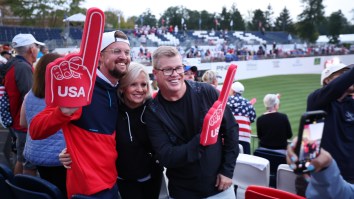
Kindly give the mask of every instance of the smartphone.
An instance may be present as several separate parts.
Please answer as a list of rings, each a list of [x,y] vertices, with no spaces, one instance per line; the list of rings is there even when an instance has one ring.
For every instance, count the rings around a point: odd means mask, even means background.
[[[298,161],[296,163],[297,168],[293,171],[298,174],[306,173],[310,172],[306,169],[310,164],[311,160],[317,157],[320,153],[320,148],[326,116],[326,112],[321,110],[316,111],[312,111],[306,112],[301,116],[299,129],[298,138],[295,149],[295,152],[298,157]]]

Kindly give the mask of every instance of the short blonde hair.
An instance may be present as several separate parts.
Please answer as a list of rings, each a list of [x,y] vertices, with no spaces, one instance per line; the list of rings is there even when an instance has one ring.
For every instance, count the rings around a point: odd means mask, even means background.
[[[154,69],[158,69],[160,68],[159,63],[158,64],[160,58],[165,57],[173,57],[178,56],[182,59],[181,55],[180,54],[176,48],[171,46],[160,46],[153,52],[152,57],[152,64]]]
[[[207,70],[203,75],[202,77],[202,81],[210,84],[214,84],[215,81],[217,81],[217,73],[215,71],[211,70]]]
[[[146,95],[146,99],[151,97],[152,90],[151,89],[149,75],[147,71],[145,70],[145,66],[139,63],[135,62],[131,62],[127,70],[127,73],[120,79],[119,84],[119,96],[123,101],[123,94],[124,96],[123,90],[133,83],[138,77],[142,72],[145,76],[145,78],[147,85],[147,89],[148,91]]]
[[[265,109],[270,109],[274,107],[276,105],[280,103],[280,102],[279,98],[277,94],[269,94],[265,95],[265,96],[263,100],[264,104],[264,106],[267,108]]]

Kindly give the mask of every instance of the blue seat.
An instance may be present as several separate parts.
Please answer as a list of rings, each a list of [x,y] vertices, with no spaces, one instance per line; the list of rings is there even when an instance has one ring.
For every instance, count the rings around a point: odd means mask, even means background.
[[[38,199],[64,199],[64,197],[60,190],[54,185],[51,183],[41,178],[27,175],[18,174],[11,180],[6,180],[6,183],[10,186],[13,193],[16,197],[18,199],[25,199],[29,198]]]
[[[10,199],[14,198],[14,197],[9,186],[6,182],[6,180],[12,180],[14,175],[12,171],[9,167],[4,164],[0,164],[0,189],[1,197],[3,198]]]
[[[256,149],[253,155],[260,157],[262,157],[270,161],[270,182],[269,186],[274,187],[276,187],[276,183],[277,171],[279,165],[282,164],[286,164],[286,156],[283,154],[277,152],[269,151],[271,150]]]

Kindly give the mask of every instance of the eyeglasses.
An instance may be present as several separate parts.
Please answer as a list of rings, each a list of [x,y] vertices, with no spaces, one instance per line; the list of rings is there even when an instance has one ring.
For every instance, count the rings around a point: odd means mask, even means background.
[[[122,53],[123,51],[121,49],[117,48],[113,49],[107,49],[101,52],[107,52],[107,51],[115,55],[118,55]],[[124,52],[125,56],[129,56],[130,54],[130,50],[125,50]]]
[[[161,71],[162,71],[165,76],[169,76],[173,74],[175,70],[177,74],[180,74],[184,72],[184,68],[182,67],[176,67],[176,68],[160,69],[155,69]]]

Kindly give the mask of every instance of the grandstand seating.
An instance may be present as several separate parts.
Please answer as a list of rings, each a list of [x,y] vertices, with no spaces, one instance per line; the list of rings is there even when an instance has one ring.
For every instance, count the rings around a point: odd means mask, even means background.
[[[0,42],[3,43],[10,43],[15,35],[22,33],[31,33],[37,40],[42,41],[50,40],[55,39],[61,39],[61,35],[62,29],[58,28],[43,28],[23,27],[5,26],[1,26],[0,31]]]

